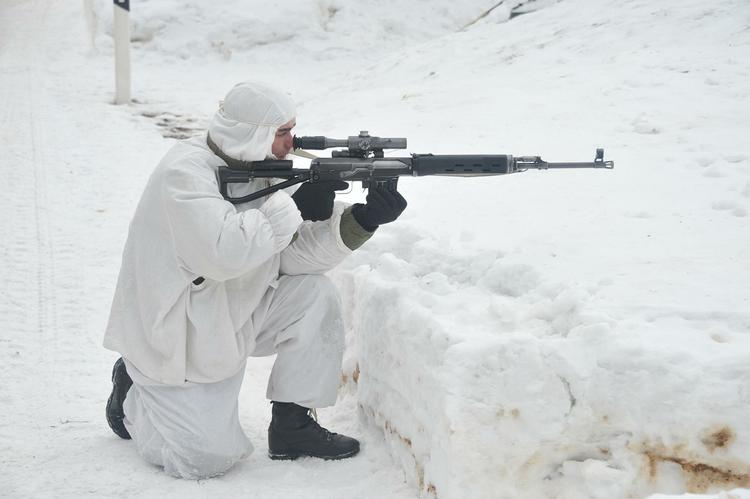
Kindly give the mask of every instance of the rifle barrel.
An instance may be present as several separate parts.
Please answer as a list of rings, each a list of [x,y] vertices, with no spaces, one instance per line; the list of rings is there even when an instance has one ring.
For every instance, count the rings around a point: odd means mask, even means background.
[[[566,169],[589,168],[595,168],[614,169],[614,161],[604,161],[604,148],[597,148],[594,162],[547,162],[543,160],[538,156],[524,156],[514,158],[514,163],[517,171],[524,171],[530,169]]]
[[[614,169],[614,161],[595,161],[593,162],[559,162],[545,163],[545,166],[539,169],[555,168],[560,169],[589,168],[599,168]]]

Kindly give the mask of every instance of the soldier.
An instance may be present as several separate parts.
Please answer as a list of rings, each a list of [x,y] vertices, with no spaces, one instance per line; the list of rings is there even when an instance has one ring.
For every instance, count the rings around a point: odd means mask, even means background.
[[[174,476],[196,479],[219,475],[253,450],[239,423],[237,399],[248,357],[278,354],[268,383],[267,396],[272,402],[272,418],[268,432],[269,456],[274,459],[294,459],[302,455],[341,460],[359,452],[358,440],[326,430],[311,417],[310,410],[335,404],[343,351],[343,331],[338,293],[325,274],[368,239],[379,225],[395,221],[407,205],[401,194],[384,189],[371,189],[364,204],[350,206],[334,201],[336,191],[347,187],[346,182],[303,183],[292,195],[282,189],[264,198],[234,206],[220,195],[217,174],[218,165],[286,157],[292,149],[292,130],[296,123],[295,104],[286,94],[264,85],[246,82],[233,87],[212,119],[207,134],[177,143],[159,163],[148,182],[131,223],[103,346],[122,355],[113,368],[113,389],[106,406],[107,422],[118,436],[135,441],[139,455]],[[232,184],[232,196],[241,196],[269,186],[268,180],[258,179],[246,185]]]

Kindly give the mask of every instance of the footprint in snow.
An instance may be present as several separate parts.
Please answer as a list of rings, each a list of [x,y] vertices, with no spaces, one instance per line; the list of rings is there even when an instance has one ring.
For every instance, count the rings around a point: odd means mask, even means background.
[[[700,167],[705,168],[709,166],[714,163],[714,159],[710,157],[700,157],[695,160]]]
[[[635,133],[647,135],[655,135],[660,133],[660,130],[658,128],[642,118],[639,118],[632,123],[633,129]]]
[[[726,175],[721,168],[711,167],[711,168],[707,168],[702,174],[702,176],[710,178],[718,178],[725,177]]]
[[[652,214],[646,211],[638,211],[634,212],[630,211],[631,212],[626,212],[624,215],[629,218],[634,218],[647,219],[652,217]]]
[[[712,209],[721,211],[726,210],[731,210],[737,208],[738,206],[737,204],[731,201],[717,201],[713,203],[712,204]]]
[[[747,156],[742,154],[730,154],[728,155],[722,156],[724,160],[730,163],[738,163],[749,160]]]
[[[712,209],[719,211],[731,211],[732,214],[737,217],[747,217],[747,210],[743,207],[736,203],[731,201],[718,201],[711,204]]]

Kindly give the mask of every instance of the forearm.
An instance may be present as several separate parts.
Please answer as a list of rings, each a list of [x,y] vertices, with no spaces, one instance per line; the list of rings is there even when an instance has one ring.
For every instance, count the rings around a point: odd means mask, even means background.
[[[365,230],[352,214],[352,206],[343,207],[340,203],[328,220],[303,223],[289,245],[281,254],[281,273],[286,275],[317,274],[325,273],[337,265],[354,250],[360,247],[375,233]]]
[[[345,245],[351,250],[355,250],[364,244],[374,233],[366,230],[357,222],[352,213],[352,206],[348,206],[344,211],[341,216],[339,227],[341,238]]]

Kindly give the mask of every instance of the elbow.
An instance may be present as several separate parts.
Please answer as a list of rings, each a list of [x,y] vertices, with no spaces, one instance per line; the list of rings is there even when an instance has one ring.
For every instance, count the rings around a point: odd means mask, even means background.
[[[299,262],[291,262],[282,257],[281,260],[279,273],[282,275],[294,276],[303,275],[320,275],[325,273],[331,269],[326,268],[300,264]]]
[[[191,274],[215,281],[222,282],[237,278],[262,266],[274,258],[277,253],[273,244],[269,243],[262,245],[254,245],[241,248],[236,247],[230,248],[215,247],[210,251],[203,254],[193,254],[191,258],[183,259],[183,265]]]
[[[221,224],[193,224],[195,230],[188,232],[183,230],[178,232],[175,245],[183,266],[193,275],[217,281],[225,281],[239,277],[262,266],[281,252],[290,242],[297,226],[283,227],[283,230],[259,210],[248,210],[238,214],[227,211]]]

